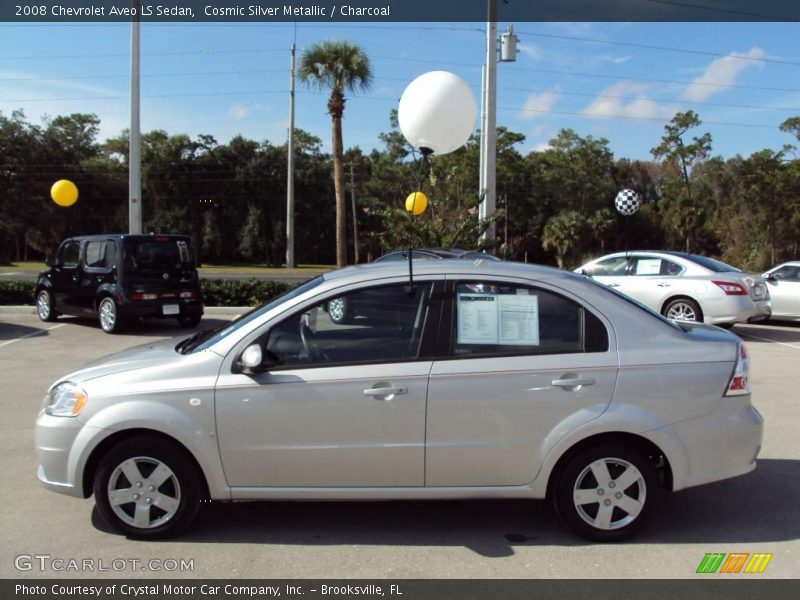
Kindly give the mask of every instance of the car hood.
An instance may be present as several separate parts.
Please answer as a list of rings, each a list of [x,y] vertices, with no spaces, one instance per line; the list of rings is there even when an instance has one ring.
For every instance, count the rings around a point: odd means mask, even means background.
[[[145,368],[157,365],[162,365],[179,359],[183,356],[176,351],[175,347],[182,338],[172,338],[144,344],[111,354],[85,365],[79,369],[60,379],[61,382],[67,380],[77,383],[121,372]]]

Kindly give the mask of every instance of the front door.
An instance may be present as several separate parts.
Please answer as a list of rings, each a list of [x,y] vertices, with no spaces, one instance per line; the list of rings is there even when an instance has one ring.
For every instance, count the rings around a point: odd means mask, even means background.
[[[428,309],[430,284],[422,283],[409,294],[403,285],[371,287],[316,303],[271,325],[245,344],[258,343],[273,365],[266,373],[251,374],[221,373],[216,390],[217,431],[226,478],[232,487],[327,487],[424,486],[424,435],[428,377],[432,362],[418,358]],[[331,301],[345,299],[347,318],[332,320],[328,311]]]
[[[76,240],[67,240],[60,247],[52,272],[53,293],[55,298],[56,307],[60,312],[71,313],[79,312],[80,268],[79,260],[80,256],[80,242]]]

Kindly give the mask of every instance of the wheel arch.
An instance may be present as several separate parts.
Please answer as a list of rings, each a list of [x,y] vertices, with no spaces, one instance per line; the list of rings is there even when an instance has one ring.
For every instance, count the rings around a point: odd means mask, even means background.
[[[590,436],[579,441],[563,452],[549,473],[546,494],[549,499],[552,495],[553,487],[564,466],[578,454],[589,448],[606,443],[619,443],[627,445],[641,452],[648,457],[655,467],[664,490],[673,491],[673,472],[667,455],[654,442],[634,433],[619,431],[616,432],[604,432]]]
[[[92,495],[93,483],[100,462],[110,449],[121,442],[138,437],[156,437],[174,445],[190,460],[197,473],[202,486],[203,499],[210,498],[209,487],[206,475],[195,457],[184,444],[172,436],[156,430],[144,428],[134,428],[116,432],[102,440],[92,451],[84,466],[81,482],[83,497],[87,498]]]

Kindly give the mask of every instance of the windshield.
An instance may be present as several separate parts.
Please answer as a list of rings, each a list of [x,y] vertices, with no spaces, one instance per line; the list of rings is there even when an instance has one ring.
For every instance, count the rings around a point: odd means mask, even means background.
[[[595,280],[590,277],[586,276],[585,279],[606,292],[644,311],[662,322],[680,330],[683,330],[678,324],[673,321],[666,318],[656,311],[625,294]]]
[[[261,305],[242,315],[230,323],[196,333],[195,335],[180,342],[176,347],[176,351],[186,354],[205,350],[237,331],[244,326],[257,319],[262,315],[283,303],[288,301],[320,285],[323,280],[322,276],[318,276]]]

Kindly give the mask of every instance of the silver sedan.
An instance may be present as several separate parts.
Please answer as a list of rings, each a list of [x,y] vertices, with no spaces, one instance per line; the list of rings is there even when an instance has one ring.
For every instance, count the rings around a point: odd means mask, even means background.
[[[777,266],[764,273],[764,278],[767,282],[772,300],[772,318],[779,320],[800,321],[800,261],[790,261]]]
[[[626,294],[672,320],[701,322],[727,327],[740,323],[760,321],[769,318],[771,311],[769,292],[761,275],[744,273],[736,268],[711,258],[682,252],[664,251],[633,251],[611,254],[591,261],[576,270]]]
[[[761,447],[763,420],[751,403],[746,348],[737,336],[713,326],[674,323],[589,278],[554,269],[506,262],[436,260],[417,264],[412,283],[404,263],[375,263],[327,273],[215,330],[118,352],[57,380],[46,393],[35,427],[40,481],[53,491],[84,498],[94,494],[99,513],[117,530],[138,539],[173,536],[191,523],[204,499],[224,502],[281,499],[354,500],[489,498],[549,498],[560,519],[578,534],[599,541],[623,540],[641,528],[660,492],[675,491],[751,472]],[[326,308],[332,297],[356,301],[365,309],[347,323],[333,323]]]

